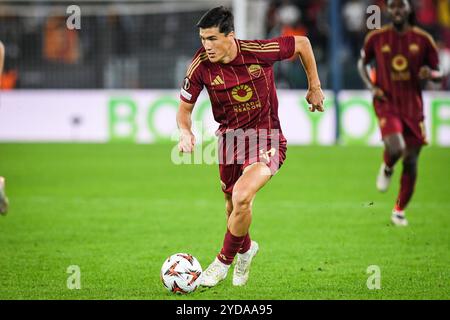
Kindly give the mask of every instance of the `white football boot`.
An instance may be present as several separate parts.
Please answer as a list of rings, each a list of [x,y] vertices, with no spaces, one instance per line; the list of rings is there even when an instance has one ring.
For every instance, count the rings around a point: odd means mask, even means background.
[[[209,266],[202,274],[200,284],[202,286],[209,287],[213,287],[217,285],[218,283],[226,278],[230,266],[223,263],[216,258],[215,259]]]
[[[249,276],[250,267],[252,260],[256,255],[259,249],[258,243],[254,241],[251,241],[251,245],[250,250],[243,254],[237,254],[237,259],[233,274],[233,286],[243,286],[247,283]]]
[[[0,177],[0,214],[5,215],[6,215],[8,208],[8,200],[5,193],[5,179],[4,177]]]
[[[393,174],[393,172],[392,168],[390,174],[386,174],[387,168],[387,167],[383,162],[380,168],[379,173],[377,177],[376,185],[377,189],[381,192],[386,192],[390,186],[392,174]]]
[[[399,211],[394,209],[391,216],[391,220],[394,225],[400,227],[404,227],[408,226],[408,222],[405,216],[405,212],[403,211]]]

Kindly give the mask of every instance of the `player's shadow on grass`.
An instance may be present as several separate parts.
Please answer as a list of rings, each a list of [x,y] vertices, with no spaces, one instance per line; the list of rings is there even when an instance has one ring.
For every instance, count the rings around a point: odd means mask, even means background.
[[[216,288],[220,287],[220,284],[214,287],[208,287],[202,286],[198,287],[196,291],[195,290],[194,295],[195,293],[199,294],[203,294],[207,292],[212,293],[219,293],[213,289],[218,289]]]

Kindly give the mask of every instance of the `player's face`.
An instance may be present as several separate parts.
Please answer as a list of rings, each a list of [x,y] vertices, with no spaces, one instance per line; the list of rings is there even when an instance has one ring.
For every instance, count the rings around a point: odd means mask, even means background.
[[[220,32],[218,27],[213,27],[204,29],[200,28],[200,37],[202,44],[205,49],[207,54],[210,61],[214,63],[223,61],[230,53],[234,40],[234,32],[230,32],[227,36],[226,34]]]
[[[407,20],[410,13],[410,6],[407,0],[392,0],[388,2],[388,11],[391,18],[394,24],[399,25],[403,25]]]

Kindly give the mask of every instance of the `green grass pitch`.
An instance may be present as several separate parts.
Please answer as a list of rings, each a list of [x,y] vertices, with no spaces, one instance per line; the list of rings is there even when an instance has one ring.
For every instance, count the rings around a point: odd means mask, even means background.
[[[221,247],[225,228],[225,209],[216,165],[173,165],[170,158],[171,145],[0,144],[0,175],[7,176],[7,193],[11,202],[9,215],[0,218],[0,299],[450,299],[450,149],[425,148],[420,159],[419,179],[414,198],[407,212],[410,224],[409,228],[401,229],[390,226],[389,218],[397,193],[401,167],[397,168],[392,187],[387,194],[379,194],[375,189],[375,179],[381,160],[381,149],[361,147],[289,147],[287,160],[281,171],[255,198],[251,237],[259,242],[261,249],[252,266],[249,283],[246,287],[236,288],[231,285],[231,275],[216,288],[199,290],[187,296],[176,296],[166,291],[160,281],[159,272],[164,259],[173,253],[188,252],[197,257],[205,269]],[[369,290],[366,285],[369,265],[378,265],[381,271],[381,290]],[[67,289],[67,267],[77,264],[81,271],[81,290]]]

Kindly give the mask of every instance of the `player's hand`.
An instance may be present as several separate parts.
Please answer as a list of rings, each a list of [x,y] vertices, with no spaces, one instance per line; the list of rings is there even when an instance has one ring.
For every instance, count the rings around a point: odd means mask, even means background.
[[[308,109],[312,112],[315,112],[316,110],[320,112],[324,112],[323,102],[325,97],[320,87],[321,86],[317,87],[314,87],[309,89],[307,93],[306,98],[307,102],[311,105]]]
[[[180,133],[178,148],[180,152],[187,153],[192,153],[193,150],[195,145],[195,137],[191,131],[189,130],[181,130]]]
[[[418,75],[420,80],[430,80],[432,77],[432,70],[428,66],[424,66],[420,68],[419,73]]]
[[[376,100],[386,101],[387,99],[383,90],[378,87],[373,87],[372,90],[372,94]]]

